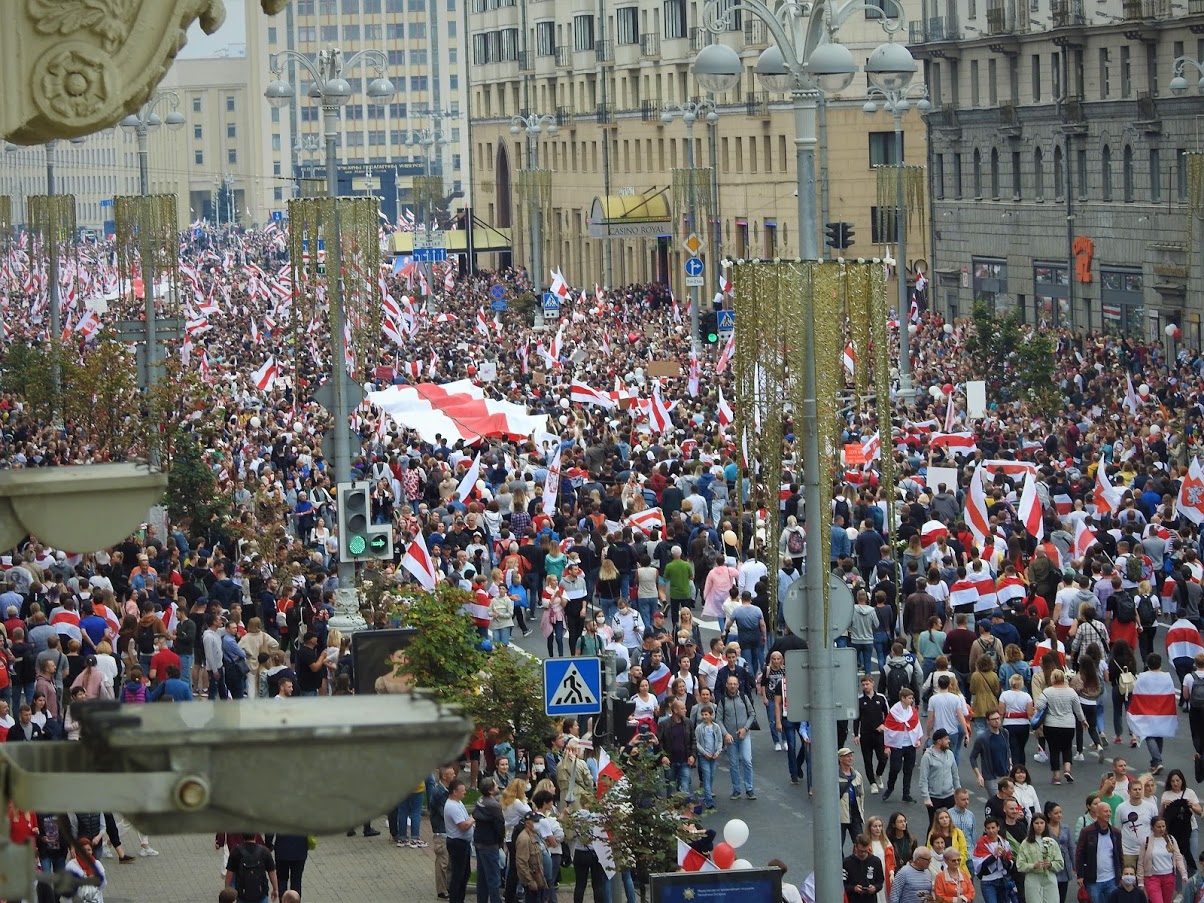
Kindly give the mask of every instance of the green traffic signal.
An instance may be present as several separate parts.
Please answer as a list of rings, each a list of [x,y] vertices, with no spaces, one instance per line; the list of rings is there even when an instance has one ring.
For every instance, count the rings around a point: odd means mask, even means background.
[[[354,535],[349,538],[348,543],[348,549],[352,555],[362,555],[366,548],[366,541],[362,535]]]
[[[713,344],[718,341],[718,335],[713,332],[708,333],[708,342]]]

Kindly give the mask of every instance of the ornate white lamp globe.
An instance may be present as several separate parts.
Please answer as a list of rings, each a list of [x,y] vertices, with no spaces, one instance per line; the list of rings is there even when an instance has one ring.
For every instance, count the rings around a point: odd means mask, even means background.
[[[828,94],[836,94],[844,90],[852,83],[857,71],[857,66],[848,48],[838,43],[826,43],[815,48],[806,64],[807,71],[815,80],[821,90]]]
[[[775,93],[785,93],[791,91],[795,84],[795,78],[789,71],[786,65],[784,56],[779,48],[774,45],[765,49],[758,58],[755,68],[755,72],[760,83],[768,90]]]
[[[705,91],[713,93],[723,93],[732,89],[739,83],[742,72],[742,64],[736,51],[727,45],[718,43],[705,46],[699,52],[694,63],[694,73],[700,87]]]
[[[867,60],[865,68],[871,83],[884,92],[894,92],[902,90],[910,83],[917,69],[917,64],[906,47],[889,41],[877,47]]]

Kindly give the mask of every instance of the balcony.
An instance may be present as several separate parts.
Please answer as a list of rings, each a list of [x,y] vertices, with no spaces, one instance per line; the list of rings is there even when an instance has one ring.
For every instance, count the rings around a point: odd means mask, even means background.
[[[607,40],[598,40],[595,45],[595,57],[597,62],[602,63],[614,63],[614,46],[613,41]]]
[[[1051,6],[1052,26],[1056,28],[1079,26],[1086,25],[1086,18],[1083,0],[1052,0]],[[1204,0],[1200,0],[1203,4]]]
[[[688,34],[690,52],[697,53],[707,44],[707,34],[705,30],[696,26],[689,28]],[[1204,4],[1204,0],[1192,0],[1192,2],[1199,2]]]
[[[1188,0],[1188,11],[1189,15],[1204,15],[1204,0]]]
[[[999,104],[999,127],[998,131],[1001,136],[1009,138],[1017,138],[1021,137],[1022,130],[1020,118],[1015,106],[1011,102]]]
[[[933,131],[938,133],[946,142],[959,142],[962,137],[962,127],[955,106],[951,104],[944,104],[939,111],[932,111],[928,117],[928,124]]]
[[[1072,96],[1060,104],[1059,111],[1059,116],[1063,133],[1070,135],[1084,135],[1088,132],[1086,110],[1082,97]]]
[[[1018,0],[1014,3],[1010,2],[1006,5],[999,3],[987,7],[987,32],[989,36],[1022,34],[1029,31],[1029,8],[1025,0]]]
[[[769,114],[769,93],[765,91],[746,93],[745,98],[746,115],[752,117],[768,118]]]
[[[534,70],[532,51],[526,50],[518,52],[518,67],[520,72],[526,72]]]
[[[570,107],[557,106],[555,112],[555,119],[557,126],[571,125],[575,119],[575,115]]]
[[[769,40],[768,29],[764,22],[749,15],[744,21],[743,27],[746,46],[764,46],[768,44]]]
[[[1137,110],[1135,121],[1138,128],[1148,135],[1160,134],[1162,130],[1162,124],[1157,109],[1156,100],[1149,92],[1139,91],[1137,98]]]
[[[656,33],[648,33],[640,36],[640,56],[643,58],[659,58],[660,54],[660,36]]]
[[[961,40],[961,32],[957,18],[953,16],[945,17],[932,17],[920,22],[913,21],[909,23],[910,44],[922,44],[955,41]]]
[[[572,68],[572,51],[570,47],[566,45],[560,45],[555,48],[555,65],[559,68]]]
[[[610,125],[615,123],[615,108],[613,103],[606,103],[604,104],[598,104],[595,111],[595,116],[598,124],[603,125]]]
[[[1162,19],[1170,18],[1172,14],[1170,0],[1122,0],[1122,16],[1125,20]]]

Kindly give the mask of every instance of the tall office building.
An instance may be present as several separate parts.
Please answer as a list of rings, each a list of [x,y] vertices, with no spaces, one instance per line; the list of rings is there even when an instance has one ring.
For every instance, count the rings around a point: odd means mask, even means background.
[[[352,100],[341,108],[338,128],[339,190],[344,195],[372,193],[381,198],[382,211],[394,222],[400,209],[415,206],[413,180],[427,173],[442,177],[444,196],[452,196],[451,213],[463,206],[467,182],[468,125],[461,96],[465,78],[461,41],[461,0],[294,0],[276,18],[263,17],[248,3],[246,22],[251,92],[258,100],[257,115],[264,124],[256,166],[265,173],[258,205],[270,211],[284,211],[289,198],[325,189],[325,151],[321,108],[308,94],[312,78],[296,62],[283,62],[281,76],[298,88],[294,102],[282,108],[270,107],[262,93],[272,78],[270,57],[281,50],[293,50],[313,59],[320,50],[337,46],[347,61],[360,50],[382,50],[387,56],[386,74],[397,90],[388,105],[372,104],[363,89],[376,73],[367,59],[342,73],[352,86]]]
[[[669,281],[681,288],[683,199],[688,185],[685,128],[680,117],[665,125],[661,117],[666,106],[707,98],[695,81],[690,65],[704,44],[716,39],[737,49],[746,69],[737,88],[716,98],[719,121],[695,123],[693,158],[697,167],[715,166],[714,214],[710,186],[695,183],[699,234],[706,242],[705,258],[714,256],[708,218],[718,223],[721,256],[797,256],[799,244],[793,114],[789,96],[766,92],[752,72],[759,53],[772,43],[766,27],[746,13],[733,12],[726,31],[714,38],[703,26],[700,0],[467,0],[475,210],[482,220],[502,228],[514,226],[514,263],[529,263],[526,137],[509,132],[516,114],[551,115],[559,125],[556,136],[541,133],[539,169],[552,170],[531,192],[546,199],[542,228],[544,270],[558,265],[573,284]],[[855,232],[851,256],[880,256],[895,246],[889,215],[878,216],[875,165],[895,162],[893,124],[889,114],[866,115],[868,80],[859,75],[845,92],[826,100],[817,163],[820,221],[848,221]],[[856,10],[838,33],[860,64],[886,37],[877,10]],[[914,105],[902,123],[906,161],[925,162],[924,127]],[[927,245],[917,216],[909,233],[908,260],[924,259]],[[715,273],[708,263],[706,298],[714,292]],[[905,15],[919,13],[919,0],[904,0]],[[629,237],[592,239],[591,229]]]

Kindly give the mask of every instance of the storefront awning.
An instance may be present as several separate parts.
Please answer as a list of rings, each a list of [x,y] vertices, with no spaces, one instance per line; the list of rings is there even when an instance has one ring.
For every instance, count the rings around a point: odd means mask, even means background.
[[[499,228],[479,222],[474,227],[475,252],[479,254],[511,250],[511,231],[509,227]],[[396,231],[389,235],[391,253],[395,255],[410,255],[413,251],[413,233]],[[444,246],[449,253],[465,253],[467,249],[467,232],[462,229],[444,231]]]
[[[600,239],[655,238],[659,236],[672,234],[672,219],[666,195],[669,189],[665,188],[658,191],[650,191],[643,194],[602,196],[594,199],[588,220],[590,237]]]

